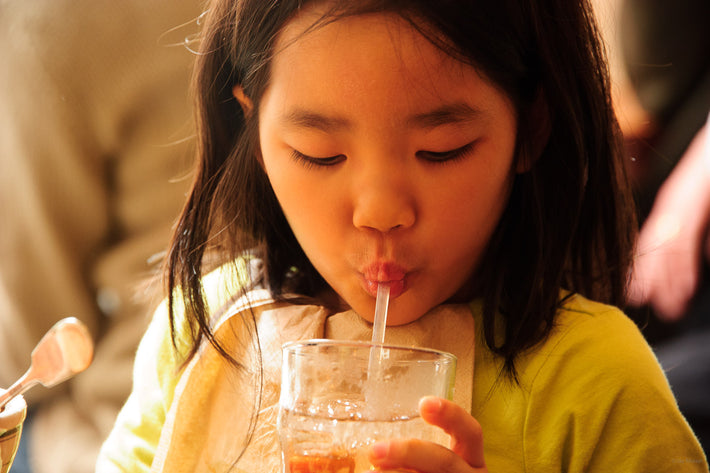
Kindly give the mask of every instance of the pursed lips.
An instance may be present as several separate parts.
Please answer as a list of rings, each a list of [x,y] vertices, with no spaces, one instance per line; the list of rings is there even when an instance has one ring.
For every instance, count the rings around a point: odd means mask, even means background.
[[[367,292],[374,297],[376,297],[379,284],[388,284],[390,287],[390,298],[396,298],[406,289],[405,284],[408,271],[402,266],[394,262],[388,261],[379,261],[371,264],[365,267],[361,272]]]

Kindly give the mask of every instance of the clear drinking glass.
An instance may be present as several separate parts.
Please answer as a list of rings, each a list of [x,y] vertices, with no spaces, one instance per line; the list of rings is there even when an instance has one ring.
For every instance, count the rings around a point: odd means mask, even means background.
[[[308,340],[284,345],[282,379],[279,416],[279,432],[285,473],[360,473],[370,469],[367,453],[369,446],[379,440],[390,438],[416,438],[435,442],[448,446],[448,436],[440,429],[425,423],[419,415],[418,402],[423,397],[429,394],[452,400],[456,361],[455,355],[434,350],[373,344],[365,342],[350,342],[326,340]]]

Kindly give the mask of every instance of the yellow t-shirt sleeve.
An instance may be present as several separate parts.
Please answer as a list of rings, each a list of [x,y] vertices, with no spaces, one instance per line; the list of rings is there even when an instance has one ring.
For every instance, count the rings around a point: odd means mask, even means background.
[[[563,311],[557,330],[563,331],[557,342],[539,357],[539,365],[529,381],[529,398],[523,437],[525,471],[584,473],[619,471],[627,473],[656,472],[708,472],[703,452],[684,418],[680,413],[666,379],[652,352],[633,322],[618,310],[610,307],[600,312],[587,312]]]
[[[176,351],[170,338],[170,332],[167,306],[164,302],[158,309],[140,343],[136,354],[133,377],[134,381],[132,392],[121,410],[111,433],[102,446],[97,462],[96,473],[133,472],[149,472],[160,437],[161,432],[177,381],[183,357]]]
[[[157,309],[138,347],[134,363],[132,392],[118,415],[112,431],[101,448],[97,462],[96,473],[130,472],[134,473],[150,472],[162,432],[191,344],[185,313],[178,296],[176,300],[176,347],[171,339],[170,319],[166,300]],[[250,266],[252,258],[244,257],[217,269],[204,277],[203,282],[209,312],[213,314],[228,303],[234,294],[240,294],[240,290],[250,279]]]

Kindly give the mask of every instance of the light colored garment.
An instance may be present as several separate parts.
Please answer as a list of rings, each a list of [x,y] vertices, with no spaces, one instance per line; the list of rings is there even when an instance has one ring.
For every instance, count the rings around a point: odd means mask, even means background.
[[[387,328],[387,343],[423,346],[450,351],[458,357],[454,401],[473,413],[483,427],[486,460],[491,473],[502,472],[693,472],[708,471],[703,453],[676,406],[664,376],[636,327],[617,309],[574,296],[568,300],[549,339],[523,355],[518,363],[519,384],[501,374],[501,364],[482,343],[480,304],[440,306],[407,326]],[[298,306],[272,302],[264,290],[250,292],[252,310],[239,307],[244,301],[228,303],[229,310],[216,309],[229,301],[230,290],[217,272],[206,279],[210,306],[214,309],[217,338],[250,370],[233,370],[208,344],[184,367],[184,338],[174,347],[169,337],[167,315],[164,306],[156,315],[140,347],[136,361],[134,390],[100,456],[96,472],[200,472],[229,471],[244,447],[253,410],[255,352],[250,341],[249,321],[253,313],[259,335],[264,371],[262,403],[253,436],[233,471],[281,471],[276,424],[282,342],[304,338],[369,339],[372,327],[351,311],[331,315],[320,306]]]
[[[7,387],[29,367],[31,349],[57,320],[73,315],[87,324],[96,342],[95,360],[87,371],[51,390],[40,387],[27,392],[30,426],[23,435],[35,473],[92,473],[98,452],[131,388],[131,373],[136,347],[162,297],[160,288],[146,288],[144,283],[160,269],[160,259],[150,260],[165,249],[189,185],[188,173],[194,152],[188,87],[194,56],[182,42],[197,31],[201,0],[0,0],[0,154],[0,386]]]
[[[210,345],[204,345],[199,354],[185,367],[181,367],[185,345],[174,348],[170,340],[165,306],[158,311],[140,347],[136,362],[134,391],[119,417],[116,427],[104,447],[97,466],[97,472],[122,471],[151,471],[150,465],[154,462],[153,471],[177,472],[228,471],[242,448],[253,411],[255,365],[259,362],[250,339],[250,318],[254,315],[258,329],[263,367],[263,389],[258,423],[252,439],[235,471],[254,471],[254,465],[259,465],[258,471],[280,471],[280,459],[276,423],[280,388],[281,346],[285,341],[320,338],[369,340],[372,327],[351,311],[332,315],[320,306],[274,303],[264,289],[249,292],[250,308],[246,308],[242,299],[221,312],[214,322],[217,339],[249,370],[239,371],[224,361]],[[448,348],[457,358],[456,400],[469,407],[474,354],[471,342],[474,332],[473,319],[467,305],[442,307],[432,311],[407,328],[392,328],[387,331],[387,343],[423,346],[437,349]],[[210,305],[219,307],[228,298],[229,290],[207,292],[218,295]],[[205,283],[213,289],[223,286],[215,281],[221,274],[212,274]],[[456,337],[444,336],[455,327]],[[197,386],[212,386],[208,389],[193,389]]]

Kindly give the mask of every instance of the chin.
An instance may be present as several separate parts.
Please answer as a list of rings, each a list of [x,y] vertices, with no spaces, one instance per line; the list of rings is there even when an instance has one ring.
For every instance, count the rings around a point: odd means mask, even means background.
[[[389,303],[387,319],[387,326],[397,326],[407,324],[419,319],[435,305],[424,307],[421,303],[420,296],[416,301],[409,297],[411,294],[407,292],[398,297],[390,299]],[[375,298],[363,292],[358,292],[351,298],[341,298],[347,306],[353,310],[363,319],[370,323],[374,323],[375,302]]]
[[[387,326],[396,326],[405,325],[421,318],[429,309],[426,309],[420,306],[415,306],[413,307],[407,304],[405,300],[397,299],[393,301],[391,299],[388,313],[387,322]]]

